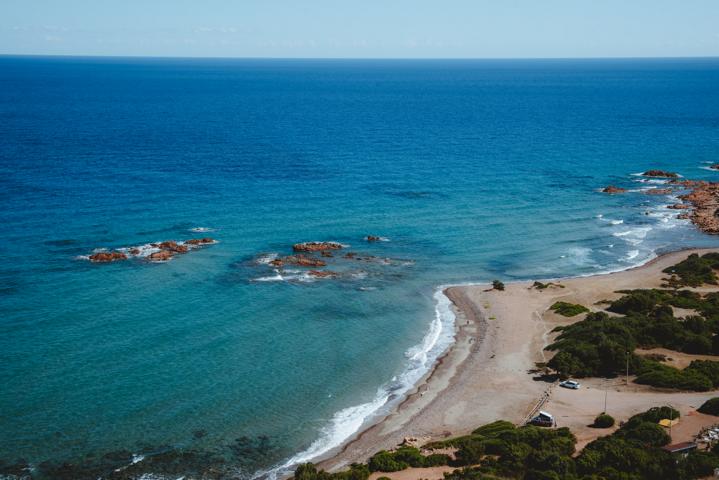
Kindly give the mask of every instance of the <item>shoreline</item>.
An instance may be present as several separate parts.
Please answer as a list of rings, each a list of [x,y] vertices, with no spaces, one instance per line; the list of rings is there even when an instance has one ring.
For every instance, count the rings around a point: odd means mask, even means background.
[[[544,317],[548,306],[559,297],[588,297],[578,287],[586,282],[603,284],[600,290],[590,289],[592,297],[611,286],[607,294],[622,288],[649,288],[659,285],[651,275],[693,253],[704,253],[717,250],[710,248],[690,248],[671,251],[656,255],[645,262],[622,270],[597,273],[591,275],[543,279],[565,285],[565,288],[531,289],[534,280],[508,282],[506,300],[519,295],[535,297],[517,307],[523,312],[512,312],[512,305],[496,305],[502,315],[493,315],[495,309],[486,300],[506,292],[485,291],[489,284],[475,283],[458,284],[439,287],[441,294],[448,298],[455,316],[454,341],[435,361],[433,365],[389,412],[374,419],[334,449],[314,459],[318,467],[330,471],[340,471],[354,462],[362,462],[378,451],[395,447],[408,437],[419,438],[421,442],[465,434],[478,426],[501,418],[518,423],[526,417],[542,397],[549,398],[550,384],[533,380],[528,372],[537,361],[544,361],[544,347],[550,343],[549,337],[551,330],[562,322],[571,323],[577,320],[558,318],[546,322]],[[517,329],[503,323],[514,316]],[[507,331],[515,332],[515,342],[509,341]],[[469,404],[476,404],[475,413],[467,413]],[[508,351],[498,358],[499,350],[507,347]],[[503,325],[492,322],[499,317]],[[519,383],[513,387],[512,380]]]

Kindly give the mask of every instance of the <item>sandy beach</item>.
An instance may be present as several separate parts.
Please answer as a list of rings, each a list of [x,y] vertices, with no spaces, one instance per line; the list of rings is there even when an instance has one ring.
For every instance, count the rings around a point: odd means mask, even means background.
[[[606,396],[607,412],[620,421],[652,406],[671,404],[686,417],[673,432],[674,441],[689,440],[702,425],[715,423],[716,419],[696,413],[695,409],[715,393],[667,392],[635,384],[625,379],[584,379],[580,390],[566,390],[539,379],[531,371],[536,363],[548,360],[543,350],[553,339],[552,328],[581,320],[583,315],[567,318],[547,310],[556,300],[582,304],[593,310],[599,310],[598,301],[618,298],[617,290],[660,287],[663,269],[684,259],[691,253],[706,253],[713,250],[686,250],[662,255],[642,266],[621,272],[586,277],[552,280],[557,285],[540,290],[532,287],[533,281],[508,284],[504,291],[491,290],[489,284],[449,287],[444,292],[451,299],[456,316],[456,341],[412,393],[390,414],[357,435],[333,456],[318,463],[321,468],[337,471],[354,462],[362,462],[379,450],[395,447],[407,437],[417,437],[421,442],[464,434],[483,424],[502,419],[520,424],[539,406],[555,415],[559,426],[569,426],[578,438],[578,449],[597,437],[612,432],[586,427],[603,408]],[[695,356],[672,353],[674,364],[686,364]],[[717,290],[717,287],[703,287],[697,290]]]

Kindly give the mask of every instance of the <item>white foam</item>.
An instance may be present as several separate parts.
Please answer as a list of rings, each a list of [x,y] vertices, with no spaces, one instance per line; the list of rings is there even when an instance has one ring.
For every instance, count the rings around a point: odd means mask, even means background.
[[[190,228],[189,231],[197,233],[204,233],[216,231],[215,230],[214,228],[206,227],[192,227],[194,228]]]
[[[637,257],[639,254],[640,253],[639,250],[632,250],[628,252],[625,258],[626,261],[630,261]]]
[[[259,256],[255,261],[258,264],[264,264],[264,265],[268,264],[276,259],[277,259],[278,255],[277,253],[267,253],[269,254],[264,254]]]
[[[620,238],[626,242],[633,245],[637,245],[641,244],[644,240],[648,232],[652,230],[652,226],[644,226],[618,232],[614,232],[612,235]]]
[[[451,309],[451,300],[442,292],[446,286],[440,286],[434,294],[435,304],[435,316],[421,343],[410,348],[405,354],[408,360],[405,370],[394,378],[387,384],[379,388],[373,400],[365,403],[345,408],[334,414],[329,424],[320,431],[320,436],[308,448],[268,471],[257,472],[253,478],[264,477],[275,479],[291,473],[292,467],[312,460],[338,447],[361,429],[363,425],[390,403],[398,401],[413,388],[416,383],[431,369],[437,359],[454,341],[454,330],[455,316]]]

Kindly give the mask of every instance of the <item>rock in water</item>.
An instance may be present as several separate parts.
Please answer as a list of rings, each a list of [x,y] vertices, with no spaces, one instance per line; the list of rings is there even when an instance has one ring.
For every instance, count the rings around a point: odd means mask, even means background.
[[[343,248],[344,246],[337,242],[304,242],[293,245],[293,250],[297,252],[313,252],[331,250],[338,250]]]
[[[695,210],[690,214],[681,214],[679,218],[688,218],[702,231],[709,234],[719,234],[719,216],[716,215],[719,211],[719,183],[713,182],[698,185],[689,193],[680,197],[683,200],[690,202]]]
[[[646,171],[641,175],[649,177],[674,178],[678,178],[679,176],[677,173],[654,169],[651,170]]]
[[[173,252],[168,250],[162,250],[151,254],[148,256],[148,260],[158,262],[170,260],[173,256]]]
[[[602,189],[603,194],[604,193],[614,194],[627,192],[626,191],[626,189],[618,187],[616,187],[612,185],[609,185]]]
[[[211,238],[207,237],[199,239],[190,239],[185,241],[184,243],[187,244],[195,246],[206,245],[215,243],[215,240]]]
[[[127,255],[121,252],[100,252],[89,256],[89,261],[97,263],[105,263],[123,260],[128,259]]]

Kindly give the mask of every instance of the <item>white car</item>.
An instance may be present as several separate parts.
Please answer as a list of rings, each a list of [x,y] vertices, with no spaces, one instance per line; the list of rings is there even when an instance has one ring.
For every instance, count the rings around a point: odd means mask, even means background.
[[[570,389],[578,389],[580,388],[580,384],[578,382],[571,380],[566,380],[558,384],[562,387]]]

